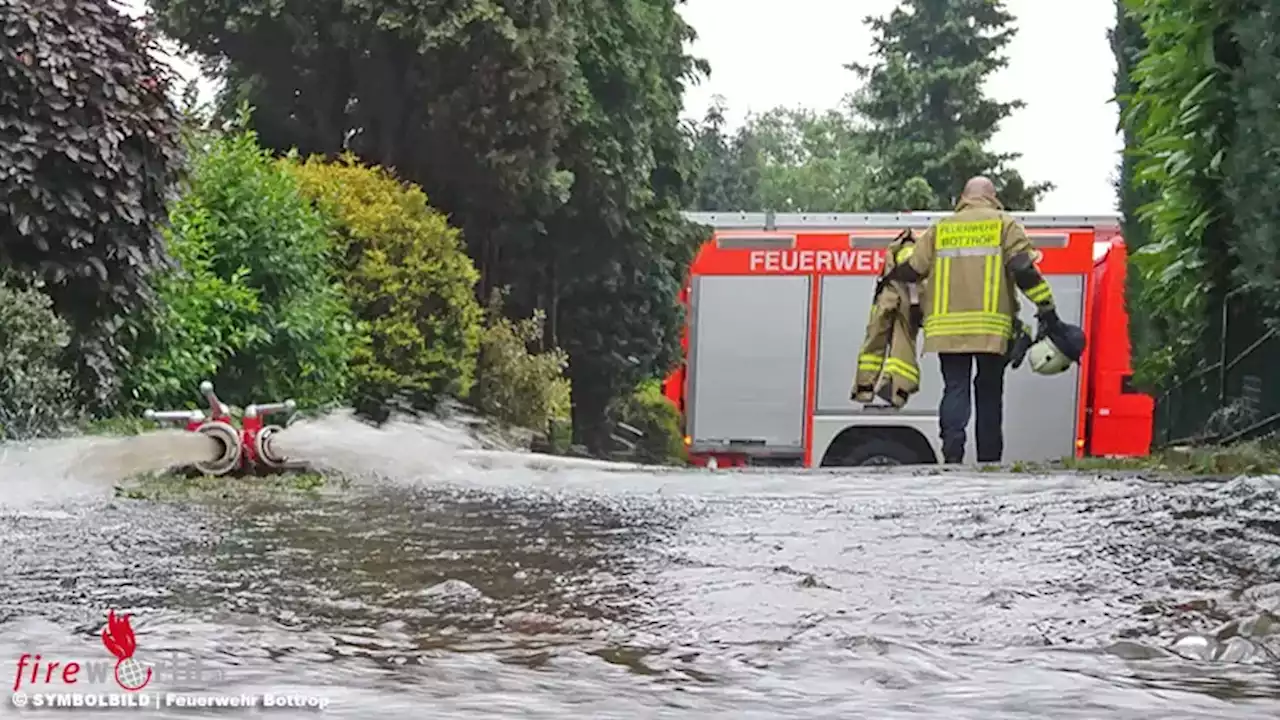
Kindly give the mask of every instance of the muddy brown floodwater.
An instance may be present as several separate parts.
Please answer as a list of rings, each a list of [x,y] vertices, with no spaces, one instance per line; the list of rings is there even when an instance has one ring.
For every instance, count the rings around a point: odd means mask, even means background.
[[[1085,719],[1260,718],[1280,715],[1280,512],[1280,479],[1159,482],[1079,476],[1014,477],[990,474],[642,472],[599,468],[537,469],[440,457],[400,478],[383,452],[381,477],[314,495],[234,494],[180,502],[115,499],[108,483],[3,473],[0,512],[0,650],[4,680],[12,680],[23,652],[64,661],[110,660],[99,638],[107,609],[134,613],[138,659],[160,668],[146,692],[269,693],[326,698],[325,716],[340,718],[808,718]],[[0,716],[101,717],[103,712],[17,709],[5,697]],[[194,712],[163,706],[140,717],[192,717]],[[315,710],[279,709],[270,717],[317,717]],[[65,691],[67,686],[27,686],[26,693]],[[71,690],[110,692],[86,680]],[[207,716],[257,716],[221,708]]]

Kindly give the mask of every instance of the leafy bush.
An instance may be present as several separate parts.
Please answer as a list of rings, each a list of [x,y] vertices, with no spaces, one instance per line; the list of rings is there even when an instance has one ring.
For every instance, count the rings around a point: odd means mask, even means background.
[[[239,269],[229,277],[220,277],[213,263],[217,243],[218,223],[194,197],[185,197],[175,205],[168,234],[171,254],[179,264],[179,269],[159,274],[153,284],[163,302],[147,314],[140,330],[137,358],[127,377],[126,390],[134,405],[154,407],[186,407],[198,400],[197,387],[202,380],[214,378],[227,360],[250,344],[260,309],[257,293],[246,284],[246,270]]]
[[[346,240],[342,279],[367,339],[351,362],[357,407],[383,403],[392,398],[408,398],[415,407],[428,410],[441,395],[464,396],[474,384],[483,313],[474,293],[479,274],[463,247],[459,231],[449,226],[447,218],[428,205],[428,197],[415,185],[405,185],[383,168],[362,166],[349,154],[333,164],[316,158],[290,165],[304,193],[332,218]]]
[[[639,430],[644,435],[637,441],[633,459],[639,462],[654,464],[676,464],[685,462],[687,458],[680,425],[680,417],[676,408],[662,393],[660,383],[656,380],[650,380],[641,384],[636,391],[616,403],[613,414],[616,420]]]
[[[1125,6],[1140,25],[1147,45],[1128,77],[1133,84],[1122,121],[1131,133],[1132,146],[1126,152],[1136,160],[1132,189],[1148,191],[1151,201],[1138,209],[1137,216],[1149,230],[1149,241],[1130,255],[1141,295],[1137,304],[1153,337],[1136,364],[1136,378],[1140,384],[1158,386],[1181,375],[1204,347],[1217,341],[1208,320],[1216,314],[1209,302],[1231,289],[1228,261],[1241,238],[1230,228],[1231,200],[1224,191],[1223,172],[1235,157],[1231,152],[1232,130],[1239,116],[1234,98],[1259,95],[1254,89],[1232,88],[1233,67],[1216,52],[1188,52],[1187,48],[1216,48],[1231,32],[1230,24],[1239,9],[1215,3],[1187,3],[1168,0],[1133,0]],[[1262,187],[1258,178],[1249,178],[1249,187]]]
[[[170,251],[182,266],[157,278],[157,289],[163,307],[139,320],[138,360],[129,377],[131,397],[139,405],[185,407],[197,401],[199,381],[210,378],[226,401],[246,404],[292,398],[305,406],[325,405],[344,399],[348,378],[347,364],[358,341],[346,299],[329,274],[333,239],[325,218],[301,195],[292,173],[258,146],[253,132],[238,130],[208,139],[196,154],[188,189],[171,209]],[[247,122],[247,114],[241,114],[240,128]]]
[[[146,296],[148,272],[164,260],[160,229],[166,216],[165,202],[182,163],[178,113],[166,94],[168,81],[151,55],[152,43],[125,15],[107,3],[66,0],[8,0],[0,4],[0,32],[4,48],[0,58],[0,128],[4,128],[0,151],[0,266],[42,278],[58,312],[75,327],[69,358],[78,362],[85,399],[101,404],[109,399],[119,359],[116,318],[141,305]]]
[[[40,292],[30,289],[18,290],[0,283],[0,441],[55,435],[68,427],[74,416],[70,376],[59,368],[63,353],[70,341],[69,325],[53,312],[51,299]]]
[[[507,424],[543,431],[551,420],[568,418],[570,405],[570,384],[563,374],[568,365],[567,355],[559,349],[531,352],[530,347],[542,340],[544,317],[539,310],[530,318],[518,321],[509,320],[502,314],[501,295],[495,292],[491,299],[487,313],[487,323],[482,336],[479,363],[479,379],[472,399],[481,411]]]

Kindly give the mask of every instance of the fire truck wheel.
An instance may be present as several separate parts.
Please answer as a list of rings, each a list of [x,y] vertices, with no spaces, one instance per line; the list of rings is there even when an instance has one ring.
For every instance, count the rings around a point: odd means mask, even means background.
[[[848,467],[863,466],[889,466],[917,464],[923,461],[909,448],[895,441],[878,437],[871,437],[851,448],[837,464]]]

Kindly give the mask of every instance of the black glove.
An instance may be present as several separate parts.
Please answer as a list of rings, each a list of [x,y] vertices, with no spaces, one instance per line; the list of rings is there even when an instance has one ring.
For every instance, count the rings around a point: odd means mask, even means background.
[[[1015,319],[1013,336],[1009,343],[1005,358],[1006,364],[1017,370],[1023,362],[1033,341],[1030,332],[1030,328],[1019,319]]]

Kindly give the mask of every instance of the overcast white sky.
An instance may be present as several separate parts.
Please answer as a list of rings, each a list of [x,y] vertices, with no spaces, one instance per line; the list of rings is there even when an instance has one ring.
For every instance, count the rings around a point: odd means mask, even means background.
[[[1115,212],[1116,202],[1112,184],[1123,142],[1116,130],[1118,110],[1112,101],[1115,65],[1107,34],[1114,24],[1114,0],[1007,0],[1006,6],[1017,19],[1018,34],[1009,47],[1009,67],[991,80],[989,92],[999,100],[1022,99],[1028,105],[1003,124],[994,144],[995,150],[1023,153],[1015,166],[1030,181],[1051,181],[1059,187],[1041,201],[1042,211],[1071,214]],[[842,65],[868,59],[871,35],[862,21],[865,16],[888,14],[897,4],[896,0],[688,0],[683,14],[700,35],[692,50],[712,65],[711,78],[686,94],[686,114],[701,117],[714,95],[723,95],[731,109],[731,122],[739,121],[747,111],[761,112],[778,105],[825,108],[834,106],[855,87],[856,77]]]
[[[1069,214],[1114,212],[1116,204],[1112,183],[1123,142],[1116,131],[1117,109],[1112,100],[1115,65],[1106,32],[1114,25],[1114,0],[1075,0],[1066,3],[1043,0],[1007,0],[1006,5],[1017,18],[1019,32],[1009,48],[1010,67],[991,80],[989,91],[999,99],[1021,98],[1028,106],[1004,123],[995,141],[995,150],[1023,153],[1016,166],[1029,181],[1051,181],[1059,186],[1039,204],[1042,211]],[[836,106],[857,80],[842,65],[868,59],[871,36],[861,19],[890,12],[897,0],[688,0],[683,12],[700,36],[691,50],[712,65],[712,76],[686,94],[686,115],[700,118],[715,95],[723,95],[730,107],[730,122],[739,123],[747,112],[762,112],[778,105],[823,108]],[[133,12],[140,12],[146,0],[123,0]],[[189,76],[195,71],[188,65],[179,64],[179,71]]]

